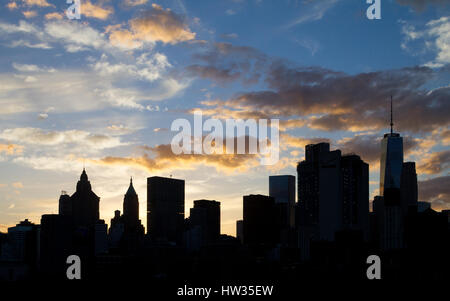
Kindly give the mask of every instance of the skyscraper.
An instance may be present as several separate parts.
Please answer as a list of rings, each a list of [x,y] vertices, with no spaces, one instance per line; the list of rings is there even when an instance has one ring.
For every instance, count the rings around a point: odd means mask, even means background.
[[[391,121],[390,123],[391,129],[390,133],[385,134],[382,140],[381,145],[380,175],[380,187],[379,192],[381,196],[384,196],[386,189],[400,189],[403,161],[403,140],[399,133],[393,133],[393,125],[392,98],[391,101]]]
[[[71,195],[72,211],[72,215],[75,227],[87,227],[94,226],[99,219],[99,205],[100,199],[92,190],[90,182],[86,173],[84,168],[77,185],[75,193]]]
[[[219,239],[220,235],[220,202],[212,200],[195,200],[194,203],[194,207],[190,209],[190,225],[193,227],[199,226],[201,234],[201,239],[202,243],[206,243],[215,241]]]
[[[260,247],[269,247],[275,244],[276,240],[276,232],[278,228],[275,217],[275,202],[273,197],[262,195],[247,195],[243,197],[243,233],[244,243],[248,245]]]
[[[417,175],[416,173],[415,162],[404,162],[402,167],[401,184],[401,203],[403,214],[406,215],[410,212],[417,212],[418,192]]]
[[[295,204],[295,177],[291,175],[279,175],[275,176],[269,176],[269,196],[274,197],[275,203],[280,205],[281,209],[281,215],[280,226],[283,228],[293,228],[295,220],[294,208]]]
[[[344,155],[341,160],[343,195],[343,229],[357,230],[363,232],[363,237],[367,240],[369,235],[368,231],[369,225],[369,165],[360,159],[360,157],[356,155]]]
[[[174,242],[178,243],[182,242],[184,219],[185,184],[184,180],[160,177],[149,177],[147,180],[147,222],[148,232],[153,240],[157,241]]]
[[[381,145],[380,172],[380,187],[379,192],[382,197],[383,205],[378,205],[378,207],[383,209],[383,213],[378,210],[378,214],[382,217],[376,218],[382,222],[379,224],[380,242],[381,248],[386,250],[391,249],[395,249],[403,247],[404,223],[404,215],[401,202],[401,188],[403,161],[403,140],[401,136],[393,131],[393,120],[392,97],[391,98],[391,110],[390,133],[385,134],[382,140]]]
[[[123,215],[125,226],[125,228],[134,228],[140,225],[139,214],[139,203],[138,196],[133,186],[132,178],[130,180],[130,184],[128,190],[124,196],[123,209]]]
[[[330,151],[330,147],[329,143],[319,143],[312,145],[307,145],[305,149],[306,156],[304,161],[300,162],[297,167],[298,177],[298,188],[299,216],[298,224],[304,226],[311,226],[315,228],[315,239],[333,241],[335,232],[342,228],[342,214],[343,210],[342,193],[341,150]]]
[[[341,156],[341,150],[330,151],[329,143],[320,143],[312,145],[307,145],[305,160],[299,163],[297,167],[298,175],[298,213],[296,222],[300,229],[300,236],[304,234],[311,237],[300,237],[301,241],[307,242],[311,238],[317,240],[334,241],[336,232],[343,230],[351,230],[361,232],[366,240],[368,237],[369,191],[369,169],[368,164],[362,161],[359,156],[353,154]]]

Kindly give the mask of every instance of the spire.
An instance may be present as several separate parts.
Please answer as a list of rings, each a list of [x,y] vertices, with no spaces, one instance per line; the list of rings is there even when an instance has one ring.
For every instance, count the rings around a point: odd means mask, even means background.
[[[133,186],[132,177],[130,179],[130,184],[128,189],[126,193],[126,195],[136,195],[136,193]]]
[[[390,119],[391,135],[393,132],[393,124],[394,126],[393,121],[393,103],[392,96],[391,94],[390,110],[390,114],[391,114]]]
[[[88,179],[88,177],[86,173],[85,169],[84,167],[82,173],[80,177],[80,181],[87,181]]]

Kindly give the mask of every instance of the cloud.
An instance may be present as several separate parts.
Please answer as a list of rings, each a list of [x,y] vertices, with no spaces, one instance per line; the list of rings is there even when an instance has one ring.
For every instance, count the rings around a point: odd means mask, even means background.
[[[82,2],[82,6],[81,11],[82,15],[87,17],[100,19],[101,20],[105,20],[114,12],[113,8],[110,7],[106,8],[100,7],[102,6],[92,4],[92,2],[88,0]]]
[[[419,201],[427,201],[432,203],[434,207],[438,207],[444,209],[448,209],[450,205],[450,185],[447,184],[450,183],[450,175],[447,175],[418,182]]]
[[[10,155],[21,154],[23,151],[23,146],[15,144],[1,144],[0,142],[0,154],[3,153],[7,153],[5,154]]]
[[[12,183],[12,186],[17,189],[20,189],[24,187],[22,183],[20,182],[16,182]]]
[[[54,19],[60,20],[63,19],[63,15],[59,13],[55,12],[51,12],[53,13],[48,13],[45,15],[45,19],[49,20]]]
[[[267,57],[257,50],[251,47],[243,46],[237,46],[230,43],[214,43],[214,44],[195,54],[193,58],[204,64],[193,64],[185,68],[189,75],[195,75],[204,78],[208,78],[216,82],[221,84],[233,81],[239,79],[248,84],[253,84],[258,82],[265,66],[267,61]]]
[[[103,165],[119,165],[130,166],[142,169],[149,172],[168,170],[187,170],[194,169],[197,165],[202,165],[215,167],[217,171],[231,172],[236,171],[243,172],[249,170],[249,168],[259,165],[256,155],[250,154],[217,154],[208,155],[186,154],[175,155],[172,151],[170,144],[164,144],[153,147],[141,147],[145,152],[142,156],[130,157],[119,157],[109,156],[99,159],[90,160],[91,163]]]
[[[442,172],[447,170],[450,166],[450,150],[446,150],[444,151],[436,152],[429,154],[418,162],[418,173],[431,174],[438,174]]]
[[[128,6],[137,6],[146,4],[149,1],[147,0],[124,0],[124,4]]]
[[[262,78],[267,85],[267,89],[259,91],[241,92],[226,100],[213,103],[203,103],[210,110],[220,113],[225,108],[239,112],[257,111],[262,115],[277,117],[306,117],[310,128],[328,131],[336,131],[341,130],[358,131],[379,130],[387,127],[389,123],[389,101],[391,94],[394,99],[394,116],[395,128],[400,131],[427,132],[449,125],[450,104],[447,100],[450,96],[450,87],[443,87],[429,91],[423,87],[435,80],[439,72],[426,67],[409,67],[400,69],[379,71],[349,75],[344,73],[318,67],[303,67],[287,66],[287,63],[268,59],[257,65]],[[233,74],[233,70],[242,72],[241,78],[245,78],[246,73],[252,74],[254,70],[246,71],[231,62],[227,65],[229,74]],[[214,66],[214,56],[208,56],[208,65]],[[238,55],[237,62],[250,53]]]
[[[405,5],[413,7],[416,11],[422,11],[429,5],[438,5],[443,6],[446,4],[448,4],[448,0],[395,0],[401,5]]]
[[[280,145],[284,147],[297,148],[304,150],[305,146],[311,144],[315,144],[323,142],[328,142],[330,144],[331,140],[327,138],[312,138],[298,137],[290,135],[291,134],[282,133],[280,136],[281,140]]]
[[[234,33],[226,33],[228,34],[223,34],[222,33],[221,38],[226,39],[235,39],[239,37],[238,34]]]
[[[339,0],[323,0],[319,1],[304,1],[300,9],[300,13],[298,17],[287,25],[288,28],[297,25],[310,22],[316,21],[322,19],[326,12],[335,6]]]
[[[117,147],[123,145],[119,138],[109,136],[102,134],[94,134],[84,131],[79,130],[57,131],[47,131],[37,128],[14,128],[10,129],[6,129],[0,132],[0,138],[5,140],[23,143],[24,144],[49,146],[62,145],[68,145],[72,144],[82,145],[89,148],[96,149],[101,149]]]
[[[9,10],[13,10],[18,8],[18,6],[16,2],[9,2],[6,6]]]
[[[236,11],[232,9],[228,9],[224,12],[228,15],[231,16],[231,15],[235,15],[236,13]]]
[[[66,21],[54,21],[45,24],[45,32],[51,37],[62,42],[66,45],[66,50],[70,52],[75,52],[83,50],[87,47],[91,47],[95,49],[100,49],[106,47],[107,43],[103,35],[99,32],[91,27],[87,25],[76,22]]]
[[[47,0],[22,0],[27,6],[31,6],[48,7],[54,7],[54,5],[49,3]]]
[[[122,29],[112,30],[109,37],[111,41],[114,45],[121,45],[125,48],[138,48],[144,43],[151,43],[162,42],[166,44],[176,44],[180,42],[189,41],[195,39],[196,34],[190,30],[183,16],[174,13],[171,9],[165,9],[156,4],[152,4],[152,8],[144,12],[140,16],[129,21],[129,25],[130,29]]]
[[[212,66],[190,65],[186,69],[189,73],[198,76],[202,78],[208,78],[221,83],[234,81],[241,76],[240,72],[227,69],[222,69]]]
[[[12,65],[15,70],[22,72],[55,72],[55,69],[51,68],[43,68],[36,65],[30,64],[19,64],[14,62]]]
[[[32,18],[37,16],[37,12],[35,11],[24,11],[22,12],[26,19],[27,18]]]
[[[414,41],[423,41],[424,52],[432,52],[436,55],[435,59],[426,63],[425,65],[434,68],[438,68],[450,63],[450,17],[441,17],[440,19],[432,20],[427,23],[423,29],[417,29],[412,25],[404,21],[403,22],[402,31],[404,35],[404,40],[402,43],[402,48],[406,50],[410,50],[410,44]]]

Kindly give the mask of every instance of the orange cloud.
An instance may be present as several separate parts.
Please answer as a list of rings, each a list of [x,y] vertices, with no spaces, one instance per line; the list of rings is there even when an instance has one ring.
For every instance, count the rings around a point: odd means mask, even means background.
[[[137,6],[145,4],[149,1],[147,0],[125,0],[124,3],[125,5],[130,6]]]
[[[23,152],[23,146],[14,144],[0,144],[0,153],[5,153],[9,155],[19,154]]]
[[[114,12],[113,8],[104,8],[98,5],[94,5],[89,1],[83,1],[81,11],[84,16],[104,20],[106,20],[109,16],[111,14]]]
[[[182,17],[169,9],[165,9],[156,4],[152,4],[152,8],[144,13],[140,17],[130,20],[129,23],[130,29],[122,29],[112,30],[110,34],[110,40],[112,44],[126,48],[136,48],[141,46],[143,42],[157,42],[159,41],[168,44],[174,44],[185,41],[189,41],[195,39],[196,34],[191,31]]]
[[[445,151],[437,152],[432,153],[428,156],[420,161],[418,165],[418,173],[433,174],[438,174],[450,167],[450,149]]]
[[[54,19],[61,20],[63,17],[63,15],[59,13],[55,12],[51,13],[49,13],[45,15],[45,17],[47,20]]]
[[[32,18],[36,16],[37,16],[37,12],[35,11],[24,11],[22,12],[26,19],[27,18]]]
[[[172,151],[170,144],[164,144],[153,147],[144,146],[140,147],[145,153],[143,155],[135,157],[114,157],[110,156],[95,160],[90,160],[90,163],[108,165],[123,165],[137,167],[151,172],[164,170],[177,169],[185,169],[187,170],[194,169],[196,165],[203,165],[215,167],[218,171],[231,172],[236,171],[243,172],[259,165],[259,161],[257,159],[257,155],[251,154],[214,154],[210,155],[196,154],[185,154],[175,155]]]
[[[7,4],[6,7],[11,10],[17,9],[18,7],[18,6],[16,2],[11,2]]]
[[[29,6],[33,6],[48,7],[53,6],[53,7],[55,6],[51,4],[46,0],[23,0],[24,3]]]

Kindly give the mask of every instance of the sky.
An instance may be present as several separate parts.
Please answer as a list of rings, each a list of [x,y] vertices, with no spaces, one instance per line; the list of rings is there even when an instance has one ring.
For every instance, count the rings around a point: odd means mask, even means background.
[[[100,216],[109,224],[115,210],[120,209],[131,176],[140,200],[140,218],[146,226],[146,178],[152,176],[172,177],[186,180],[186,217],[196,198],[221,201],[222,233],[235,235],[235,221],[242,218],[242,196],[249,194],[268,194],[268,176],[282,174],[296,175],[296,163],[304,159],[304,145],[325,141],[345,153],[356,153],[370,165],[370,199],[377,195],[379,183],[380,138],[389,130],[389,99],[392,94],[394,101],[394,129],[404,137],[405,161],[415,161],[419,180],[419,200],[431,202],[434,210],[450,209],[450,6],[447,0],[381,0],[381,20],[369,20],[366,15],[369,4],[362,0],[195,0],[116,0],[81,0],[81,19],[68,19],[65,13],[70,4],[54,0],[0,0],[0,232],[26,218],[38,224],[42,214],[58,212],[58,199],[62,190],[72,195],[84,165],[94,191],[100,198]],[[276,165],[263,166],[259,162],[259,155],[175,155],[169,146],[176,132],[170,130],[172,122],[180,117],[192,121],[195,110],[201,110],[205,119],[280,119],[280,159]]]

